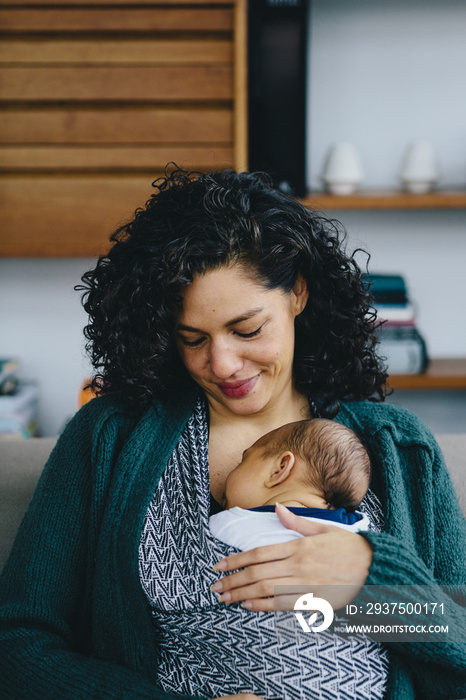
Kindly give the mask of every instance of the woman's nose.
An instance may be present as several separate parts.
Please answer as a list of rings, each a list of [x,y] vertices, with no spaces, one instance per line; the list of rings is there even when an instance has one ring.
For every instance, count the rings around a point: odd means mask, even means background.
[[[227,379],[243,368],[243,360],[236,348],[232,347],[231,343],[219,341],[212,341],[210,348],[210,355],[209,359],[211,370],[215,376],[220,379]]]

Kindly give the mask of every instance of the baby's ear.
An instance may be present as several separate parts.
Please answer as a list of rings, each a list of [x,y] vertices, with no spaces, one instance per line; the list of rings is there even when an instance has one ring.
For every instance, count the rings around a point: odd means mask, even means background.
[[[286,451],[281,453],[274,459],[270,469],[268,477],[265,482],[265,486],[268,488],[272,488],[282,483],[291,476],[295,462],[295,455],[290,451]]]

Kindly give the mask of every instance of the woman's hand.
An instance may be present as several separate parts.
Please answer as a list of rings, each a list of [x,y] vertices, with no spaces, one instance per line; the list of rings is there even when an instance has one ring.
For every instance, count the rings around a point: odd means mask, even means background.
[[[316,595],[321,594],[336,609],[342,608],[353,600],[365,582],[372,559],[372,550],[368,542],[361,536],[338,527],[309,521],[295,515],[284,507],[277,504],[276,513],[285,526],[307,536],[284,543],[260,547],[226,557],[216,564],[215,570],[224,572],[241,569],[217,581],[211,589],[221,594],[221,601],[227,603],[243,601],[244,608],[256,611],[263,611],[292,609],[297,597],[303,593],[302,586]],[[287,586],[286,591],[274,598],[274,586]]]

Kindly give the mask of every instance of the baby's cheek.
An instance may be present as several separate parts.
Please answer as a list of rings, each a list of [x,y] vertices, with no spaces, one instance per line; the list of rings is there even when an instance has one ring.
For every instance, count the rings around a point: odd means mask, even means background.
[[[245,489],[241,479],[241,474],[234,474],[233,478],[228,477],[225,486],[225,503],[228,508],[231,508],[235,506],[243,503],[245,495]]]
[[[233,492],[234,486],[234,480],[230,479],[230,476],[228,476],[225,483],[224,494],[224,498],[231,498]]]

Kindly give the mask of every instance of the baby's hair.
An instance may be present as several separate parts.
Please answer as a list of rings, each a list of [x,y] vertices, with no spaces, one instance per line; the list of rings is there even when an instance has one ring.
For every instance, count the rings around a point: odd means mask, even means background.
[[[266,449],[269,454],[289,450],[300,457],[310,466],[301,475],[306,485],[322,490],[326,503],[335,508],[343,507],[353,509],[357,507],[368,489],[371,471],[370,459],[367,451],[360,439],[352,430],[341,424],[327,419],[313,419],[290,423],[287,430],[282,429],[273,444]]]

